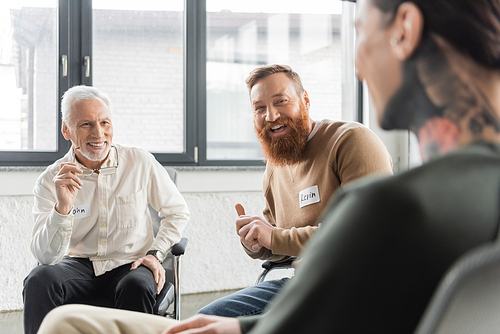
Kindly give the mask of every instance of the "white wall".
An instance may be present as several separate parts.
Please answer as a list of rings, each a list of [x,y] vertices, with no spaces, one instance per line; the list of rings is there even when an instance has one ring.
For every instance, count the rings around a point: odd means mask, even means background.
[[[244,252],[235,233],[234,221],[237,217],[233,205],[239,201],[246,207],[247,213],[261,215],[264,204],[262,192],[262,182],[263,168],[179,168],[178,187],[185,198],[191,211],[191,220],[183,234],[189,241],[186,253],[182,258],[181,285],[181,293],[193,293],[241,288],[252,285],[260,271],[261,261],[252,260]],[[29,244],[32,226],[32,208],[33,202],[32,189],[36,179],[44,168],[18,168],[0,167],[0,311],[18,310],[22,308],[22,280],[37,263],[29,250]]]

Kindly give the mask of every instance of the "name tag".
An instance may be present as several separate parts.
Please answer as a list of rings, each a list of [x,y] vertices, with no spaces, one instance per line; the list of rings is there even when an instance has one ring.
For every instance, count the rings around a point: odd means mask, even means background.
[[[74,207],[72,212],[74,216],[74,219],[79,219],[83,218],[88,217],[91,215],[90,204],[82,204],[84,205],[74,206]]]
[[[299,202],[300,208],[301,208],[308,205],[320,202],[319,189],[317,185],[310,187],[303,190],[299,192]]]

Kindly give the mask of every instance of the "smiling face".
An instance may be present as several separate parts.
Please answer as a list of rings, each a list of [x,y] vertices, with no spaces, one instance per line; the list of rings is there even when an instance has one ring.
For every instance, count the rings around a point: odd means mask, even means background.
[[[366,81],[372,101],[377,113],[377,118],[380,124],[383,117],[383,113],[389,100],[400,86],[402,81],[402,77],[400,69],[400,64],[394,51],[395,46],[391,44],[391,38],[395,42],[399,41],[397,27],[392,26],[387,24],[389,14],[385,14],[369,0],[358,0],[357,5],[355,26],[356,28],[356,51],[355,60],[357,77],[362,81]]]
[[[254,122],[255,130],[260,141],[265,158],[270,162],[279,165],[292,164],[298,162],[301,154],[307,142],[307,138],[312,130],[313,123],[308,116],[309,99],[307,92],[297,93],[296,86],[292,80],[284,73],[276,73],[259,80],[252,88],[250,92],[250,96],[254,117]]]
[[[70,140],[75,148],[79,148],[76,152],[77,159],[87,168],[99,168],[107,157],[111,147],[113,133],[113,129],[111,121],[111,112],[105,103],[98,98],[87,100],[82,100],[75,103],[72,106],[68,124],[63,123],[62,130],[64,136],[66,140]]]

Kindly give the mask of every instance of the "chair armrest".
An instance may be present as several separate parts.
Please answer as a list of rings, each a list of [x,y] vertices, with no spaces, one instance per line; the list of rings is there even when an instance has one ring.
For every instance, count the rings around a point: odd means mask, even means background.
[[[276,262],[266,261],[262,263],[262,268],[269,270],[276,268],[283,267],[290,267],[292,266],[292,262],[296,260],[298,258],[296,257],[291,257],[286,260],[282,262]]]
[[[187,238],[181,238],[181,240],[176,244],[172,247],[171,253],[175,256],[179,256],[184,254],[187,246],[188,240]]]

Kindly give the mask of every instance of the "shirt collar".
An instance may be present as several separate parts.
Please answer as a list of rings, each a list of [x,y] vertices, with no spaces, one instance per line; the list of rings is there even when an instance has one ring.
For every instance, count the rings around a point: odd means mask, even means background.
[[[321,120],[319,121],[315,121],[315,124],[313,129],[309,135],[307,141],[311,140],[318,130],[322,122]]]

